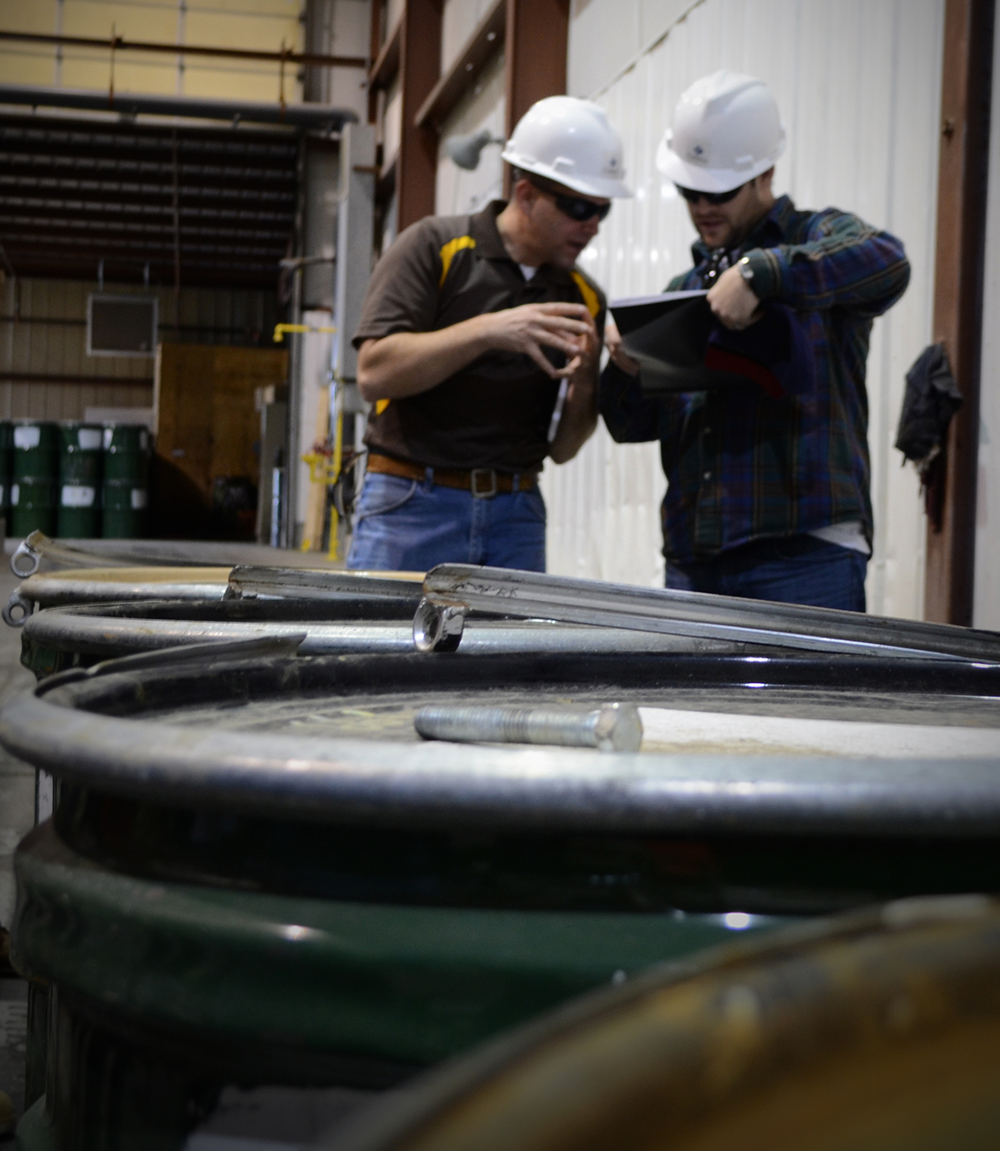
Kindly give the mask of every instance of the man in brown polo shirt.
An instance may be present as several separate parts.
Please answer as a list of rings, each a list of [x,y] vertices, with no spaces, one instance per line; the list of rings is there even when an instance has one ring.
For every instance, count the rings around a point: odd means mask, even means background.
[[[630,195],[624,184],[620,140],[599,106],[569,97],[551,97],[534,105],[519,123],[502,156],[515,167],[511,202],[495,202],[473,216],[426,218],[404,231],[375,269],[354,341],[359,350],[358,381],[362,396],[373,405],[365,438],[369,453],[348,567],[387,570],[424,570],[444,561],[538,570],[545,568],[545,507],[536,482],[547,455],[559,464],[572,458],[595,428],[599,354],[605,315],[604,294],[574,264],[609,210],[612,197]]]

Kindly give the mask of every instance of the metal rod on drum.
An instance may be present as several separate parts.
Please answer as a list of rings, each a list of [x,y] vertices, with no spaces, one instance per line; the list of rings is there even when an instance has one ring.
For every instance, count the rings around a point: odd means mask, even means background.
[[[539,618],[562,622],[792,648],[817,653],[1000,663],[1000,633],[954,626],[864,615],[852,612],[699,593],[612,584],[530,572],[457,564],[440,564],[427,573],[423,585],[424,596],[414,618],[414,640],[417,651],[455,651],[460,645],[465,615],[470,611],[498,611],[510,618]]]
[[[596,748],[602,751],[639,751],[642,738],[642,722],[634,705],[614,703],[594,708],[568,707],[550,707],[428,706],[419,710],[413,719],[416,730],[423,738],[459,742],[525,743],[574,747]]]

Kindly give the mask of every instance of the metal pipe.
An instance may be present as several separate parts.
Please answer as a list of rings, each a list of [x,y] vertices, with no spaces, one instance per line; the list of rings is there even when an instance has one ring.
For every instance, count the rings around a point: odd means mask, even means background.
[[[120,36],[114,36],[107,39],[73,36],[8,31],[0,30],[0,40],[49,44],[61,47],[67,46],[125,51],[130,50],[159,53],[264,61],[317,66],[367,68],[369,64],[367,57],[331,55],[310,52],[274,51],[205,46],[183,45],[154,42],[127,40]]]
[[[536,618],[622,629],[757,643],[834,654],[973,660],[1000,663],[1000,633],[812,607],[666,589],[653,589],[461,564],[442,564],[429,571],[424,582],[424,597],[414,619],[414,640],[419,651],[455,651],[461,641],[465,617],[470,610],[500,612],[511,618]]]
[[[326,105],[270,103],[185,97],[117,93],[111,99],[108,93],[99,91],[11,84],[0,84],[0,104],[25,105],[35,107],[67,108],[118,113],[130,116],[142,114],[240,122],[271,123],[306,129],[339,131],[344,124],[358,121],[356,114],[350,110]]]
[[[520,743],[597,749],[603,751],[636,752],[640,750],[643,732],[641,719],[634,705],[614,703],[595,709],[565,706],[541,708],[466,706],[431,706],[420,709],[414,717],[414,728],[423,738],[456,742]]]
[[[405,594],[416,605],[420,597],[419,577],[393,576],[376,577],[360,572],[329,570],[292,569],[244,564],[236,564],[230,573],[228,598],[254,597],[331,600],[342,594],[359,594],[369,596],[387,596],[393,599]]]

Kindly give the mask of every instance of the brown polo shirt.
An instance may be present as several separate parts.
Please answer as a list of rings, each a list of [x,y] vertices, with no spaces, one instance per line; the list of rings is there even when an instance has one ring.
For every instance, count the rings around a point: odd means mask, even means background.
[[[498,200],[473,216],[427,217],[404,231],[378,263],[369,286],[353,345],[399,332],[428,332],[448,327],[481,314],[533,303],[566,302],[586,304],[602,334],[607,301],[596,284],[575,268],[568,272],[542,264],[529,282],[507,253],[496,225],[496,217],[506,205]],[[365,442],[372,451],[425,466],[459,468],[489,468],[510,472],[539,471],[548,452],[547,434],[559,386],[526,355],[492,350],[430,390],[409,398],[378,402],[370,413]],[[553,365],[562,366],[566,357],[550,349]]]

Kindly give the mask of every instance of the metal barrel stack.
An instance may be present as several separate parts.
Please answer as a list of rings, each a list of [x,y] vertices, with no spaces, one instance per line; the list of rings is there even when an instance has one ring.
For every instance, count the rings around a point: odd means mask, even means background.
[[[8,535],[25,537],[35,531],[66,539],[130,539],[142,536],[145,526],[150,464],[150,434],[145,425],[119,424],[96,425],[73,421],[54,422],[17,420],[0,422],[0,514],[6,516]]]
[[[2,420],[0,424],[0,514],[4,519],[7,531],[11,529],[11,487],[13,463],[13,424],[8,420]]]
[[[24,1147],[181,1146],[201,1133],[226,1135],[225,1113],[269,1106],[332,1118],[364,1104],[378,1115],[383,1093],[513,1027],[562,1028],[533,1020],[575,999],[608,987],[613,1011],[655,985],[644,972],[668,961],[699,965],[704,948],[751,936],[806,965],[821,917],[891,900],[959,897],[1000,887],[1000,635],[829,612],[459,567],[437,568],[419,585],[349,574],[236,567],[212,598],[95,602],[86,596],[32,613],[24,629],[25,661],[47,677],[2,713],[3,745],[55,780],[52,815],[18,849],[14,961],[31,980],[35,1101],[18,1134]],[[414,1111],[463,1101],[433,1076],[344,1140],[405,1139]],[[568,1148],[583,1100],[558,1100]],[[707,1037],[719,1021],[709,1012],[688,1022]],[[598,1103],[617,1116],[612,1077]],[[438,1147],[495,1145],[444,1135]]]
[[[13,451],[11,481],[11,520],[8,533],[15,536],[23,536],[36,529],[49,534],[56,534],[58,505],[59,426],[55,423],[22,420],[12,422]]]
[[[103,430],[104,469],[102,495],[103,510],[102,533],[105,539],[128,539],[142,536],[145,527],[148,496],[150,457],[149,431],[144,426],[121,424],[108,424]]]
[[[101,533],[101,489],[103,466],[103,430],[101,426],[69,421],[59,424],[60,443],[59,466],[59,506],[57,518],[58,537],[82,539],[98,537]]]

